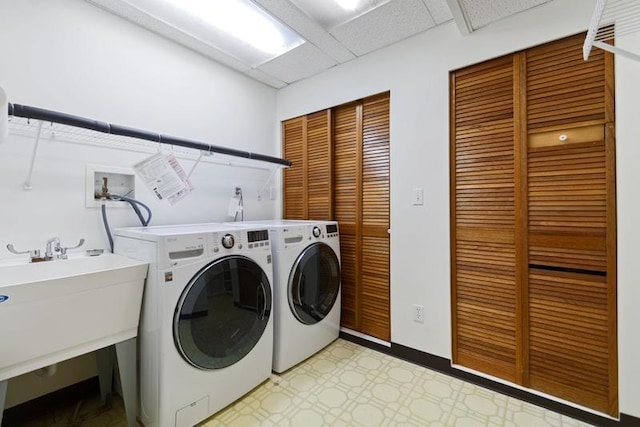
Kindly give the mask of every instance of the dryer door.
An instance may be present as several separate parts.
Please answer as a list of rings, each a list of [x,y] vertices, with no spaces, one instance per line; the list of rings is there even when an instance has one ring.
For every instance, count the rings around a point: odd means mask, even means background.
[[[194,276],[185,288],[176,306],[173,325],[173,332],[175,344],[183,358],[192,365],[198,368],[207,370],[225,368],[240,360],[251,351],[261,337],[268,323],[272,304],[271,286],[266,275],[259,265],[248,258],[241,256],[229,256],[215,261],[207,265]]]
[[[314,243],[307,247],[296,260],[291,270],[288,287],[288,297],[290,308],[297,319],[304,324],[314,324],[322,320],[331,310],[339,296],[340,288],[340,263],[334,251],[326,243]]]

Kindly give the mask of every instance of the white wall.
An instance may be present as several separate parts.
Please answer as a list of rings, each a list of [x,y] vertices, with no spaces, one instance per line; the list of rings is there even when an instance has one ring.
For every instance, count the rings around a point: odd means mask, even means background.
[[[277,119],[282,120],[384,91],[391,90],[391,340],[396,343],[447,358],[451,358],[449,238],[449,158],[448,71],[580,32],[587,28],[595,2],[580,0],[557,0],[510,19],[501,21],[465,37],[461,36],[453,23],[432,30],[278,91]],[[636,160],[640,158],[640,149],[634,136],[640,134],[637,101],[640,97],[640,87],[636,82],[640,64],[622,60],[616,63],[618,147],[618,178],[619,294],[620,408],[624,413],[640,416],[637,398],[640,388],[640,343],[633,328],[640,323],[640,312],[632,308],[640,302],[637,280],[640,276],[640,264],[633,261],[639,254],[633,243],[640,241],[639,204],[634,186],[640,179]],[[411,305],[417,303],[425,305],[425,324],[416,323],[411,320]],[[425,206],[411,206],[411,188],[425,188]]]
[[[210,61],[197,54],[127,22],[81,0],[28,0],[20,1],[0,0],[0,85],[7,91],[9,102],[56,110],[99,120],[269,155],[277,155],[275,108],[275,90]],[[0,199],[4,208],[0,211],[0,258],[10,257],[4,246],[11,242],[18,248],[42,247],[47,238],[56,235],[69,244],[81,237],[87,238],[86,247],[106,247],[98,209],[85,208],[85,164],[113,165],[129,167],[151,154],[67,144],[63,142],[42,141],[35,164],[32,191],[23,191],[22,186],[28,174],[33,140],[13,135],[0,148]],[[226,212],[235,184],[244,188],[246,218],[266,218],[275,215],[277,202],[265,197],[258,203],[257,193],[270,176],[270,170],[241,168],[209,164],[202,161],[191,176],[196,191],[175,206],[156,200],[141,182],[137,182],[137,198],[153,207],[153,224],[228,220]],[[137,219],[129,208],[109,211],[112,226],[137,225]],[[181,159],[182,166],[188,172],[195,161],[195,153],[189,159]],[[254,166],[267,167],[267,163],[252,162]]]
[[[80,0],[0,0],[0,86],[7,92],[9,102],[60,111],[113,123],[269,155],[278,155],[277,129],[279,125],[275,117],[276,91]],[[98,208],[85,208],[85,166],[91,164],[129,167],[151,154],[67,143],[47,138],[41,141],[32,179],[33,190],[25,191],[22,186],[27,176],[34,139],[12,135],[0,147],[0,259],[13,257],[6,249],[7,242],[19,249],[44,249],[45,239],[58,235],[68,246],[83,238],[87,240],[84,248],[107,248]],[[270,170],[207,164],[203,161],[191,176],[196,191],[174,206],[158,200],[138,181],[136,197],[153,209],[152,225],[229,220],[227,206],[236,185],[243,187],[246,219],[272,218],[281,202],[264,196],[259,202],[256,194],[270,176]],[[139,225],[131,208],[108,210],[112,227]],[[195,161],[180,158],[183,168],[188,172]],[[265,163],[246,163],[263,167]]]

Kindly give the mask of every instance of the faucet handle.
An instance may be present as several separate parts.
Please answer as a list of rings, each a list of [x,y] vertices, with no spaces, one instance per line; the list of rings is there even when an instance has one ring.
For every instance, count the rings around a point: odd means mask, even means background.
[[[66,259],[67,257],[67,253],[66,253],[68,249],[75,249],[80,247],[84,244],[85,240],[84,238],[81,238],[78,244],[74,246],[68,247],[61,247],[60,250],[60,254],[61,258]]]
[[[7,244],[6,246],[9,252],[13,253],[14,254],[29,254],[31,258],[32,259],[36,258],[40,258],[40,251],[39,249],[35,249],[23,251],[18,251],[14,248],[13,244]]]

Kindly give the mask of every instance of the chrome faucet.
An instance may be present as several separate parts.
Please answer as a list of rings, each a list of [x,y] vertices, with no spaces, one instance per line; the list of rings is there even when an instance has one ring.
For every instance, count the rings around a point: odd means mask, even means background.
[[[13,245],[14,244],[7,244],[7,248],[11,253],[18,254],[29,254],[30,258],[30,262],[35,262],[48,261],[58,259],[67,259],[67,249],[74,249],[78,248],[84,244],[85,240],[83,237],[76,246],[68,247],[63,247],[59,237],[54,237],[47,240],[45,253],[43,257],[40,256],[40,250],[36,249],[24,251],[17,251]]]
[[[61,252],[62,248],[60,242],[60,238],[58,237],[53,237],[49,239],[48,239],[46,243],[45,258],[49,260],[54,258],[54,252],[53,254],[54,250],[56,253]],[[56,255],[55,258],[60,258],[60,255]]]

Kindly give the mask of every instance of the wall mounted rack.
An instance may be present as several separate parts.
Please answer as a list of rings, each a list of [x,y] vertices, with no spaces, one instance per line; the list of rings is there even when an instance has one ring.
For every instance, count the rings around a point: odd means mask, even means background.
[[[585,61],[588,59],[592,48],[594,46],[607,51],[633,60],[640,61],[640,55],[636,53],[614,46],[612,43],[616,37],[620,37],[640,31],[640,3],[636,0],[597,0],[585,40],[583,46],[583,57]]]
[[[281,166],[288,167],[293,163],[288,160],[261,154],[214,145],[189,139],[164,135],[148,131],[104,122],[41,108],[9,103],[8,108],[9,116],[19,117],[60,124],[107,134],[115,135],[149,141],[161,144],[184,147],[199,150],[203,153],[216,153],[225,155],[270,163]]]

